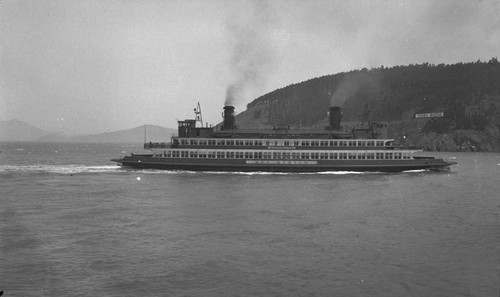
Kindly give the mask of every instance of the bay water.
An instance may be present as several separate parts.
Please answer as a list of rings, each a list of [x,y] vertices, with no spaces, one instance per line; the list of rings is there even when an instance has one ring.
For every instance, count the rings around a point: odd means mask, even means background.
[[[203,172],[122,169],[109,159],[140,150],[140,145],[112,144],[0,143],[0,288],[6,296],[352,296],[499,296],[500,240],[500,153],[426,153],[442,157],[453,157],[458,163],[448,172],[417,171],[397,173],[330,172],[311,174]]]

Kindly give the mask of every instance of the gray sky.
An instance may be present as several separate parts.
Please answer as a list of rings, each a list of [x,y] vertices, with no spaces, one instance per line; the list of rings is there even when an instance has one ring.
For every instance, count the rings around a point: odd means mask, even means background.
[[[500,0],[351,0],[312,0],[308,1],[290,0],[261,1],[205,0],[138,0],[134,1],[78,0],[47,1],[43,0],[0,0],[0,120],[18,119],[44,129],[69,133],[95,133],[135,127],[147,123],[176,128],[176,120],[193,117],[193,109],[200,101],[205,121],[214,124],[220,121],[223,104],[230,101],[240,113],[255,98],[273,90],[316,77],[356,69],[422,63],[446,64],[479,60],[486,61],[500,54]]]

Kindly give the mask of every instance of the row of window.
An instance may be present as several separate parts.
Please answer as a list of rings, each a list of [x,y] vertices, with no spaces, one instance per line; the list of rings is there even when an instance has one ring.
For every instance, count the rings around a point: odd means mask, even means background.
[[[331,147],[382,147],[390,144],[391,140],[280,140],[250,139],[212,139],[178,138],[173,140],[176,141],[182,145],[186,145],[215,146],[215,145],[222,146],[296,146]]]
[[[411,153],[409,152],[354,152],[300,152],[278,151],[237,151],[185,150],[165,150],[160,153],[155,154],[156,157],[179,158],[203,158],[226,159],[269,159],[282,160],[305,159],[309,160],[322,159],[326,160],[359,159],[376,159],[380,160],[385,159],[411,159]]]

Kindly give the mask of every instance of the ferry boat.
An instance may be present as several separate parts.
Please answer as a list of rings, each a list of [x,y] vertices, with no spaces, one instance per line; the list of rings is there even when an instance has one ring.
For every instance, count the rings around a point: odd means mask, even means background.
[[[178,135],[171,138],[170,143],[144,143],[144,148],[152,154],[133,154],[112,160],[126,167],[174,170],[203,171],[224,171],[247,172],[255,171],[278,172],[376,171],[385,172],[396,172],[412,170],[449,170],[449,167],[457,162],[414,154],[423,150],[416,148],[406,148],[394,146],[393,139],[387,138],[386,125],[378,123],[369,123],[367,128],[355,128],[350,131],[344,131],[341,126],[341,107],[330,107],[328,112],[329,126],[324,129],[291,129],[287,127],[275,127],[271,129],[240,129],[235,125],[234,106],[224,106],[222,125],[214,127],[203,127],[199,104],[195,111],[195,119],[178,120]]]

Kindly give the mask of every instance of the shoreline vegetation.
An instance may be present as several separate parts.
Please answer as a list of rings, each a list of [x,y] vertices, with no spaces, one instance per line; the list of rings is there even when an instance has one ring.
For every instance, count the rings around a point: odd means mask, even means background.
[[[284,125],[295,127],[323,127],[327,125],[327,117],[326,112],[330,106],[340,106],[342,110],[343,123],[354,123],[383,122],[389,124],[388,136],[395,139],[395,144],[421,147],[430,151],[451,151],[500,152],[500,64],[496,57],[486,62],[459,63],[451,65],[440,64],[436,65],[427,63],[414,65],[364,69],[324,76],[287,86],[264,95],[249,103],[246,110],[236,116],[236,121],[240,127],[270,127]],[[416,118],[417,113],[438,113],[444,116],[431,118]]]

